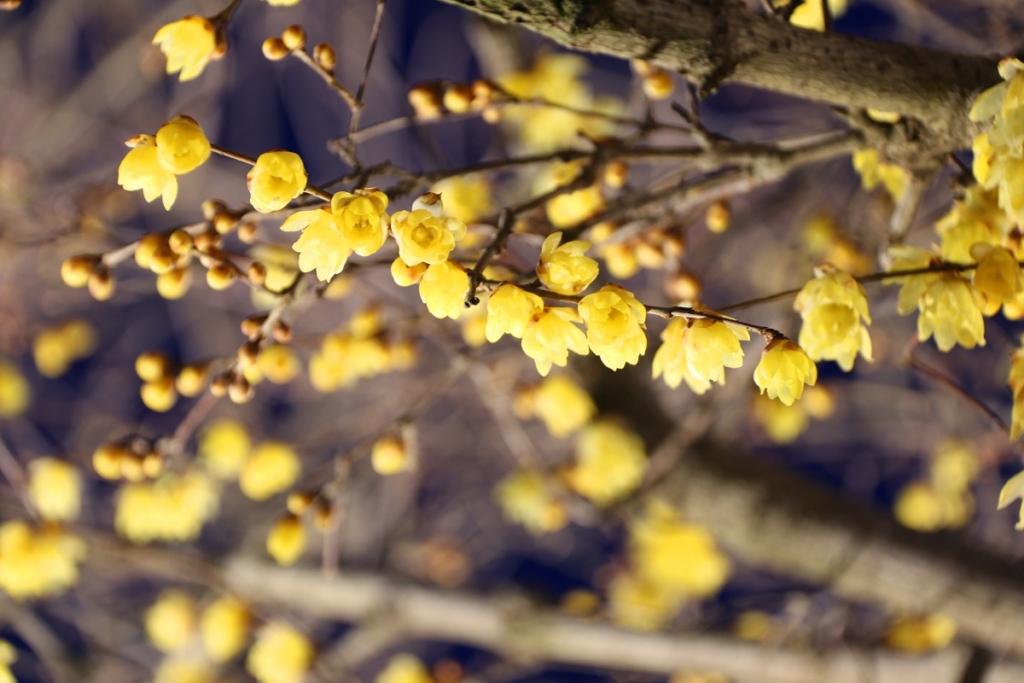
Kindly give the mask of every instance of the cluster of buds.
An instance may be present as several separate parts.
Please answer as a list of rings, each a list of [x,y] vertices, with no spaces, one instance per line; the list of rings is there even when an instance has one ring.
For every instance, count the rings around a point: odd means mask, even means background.
[[[320,533],[326,533],[338,524],[340,510],[323,491],[317,492],[306,492],[289,493],[286,504],[288,512],[276,520],[267,535],[267,552],[278,564],[286,566],[294,564],[300,557],[306,546],[306,537],[304,517],[308,517],[314,528]]]
[[[157,351],[147,351],[137,357],[135,364],[136,373],[143,382],[140,392],[143,403],[152,410],[159,412],[166,412],[175,406],[179,394],[186,397],[195,397],[205,389],[210,368],[207,363],[186,364],[182,365],[174,362],[164,353]]]
[[[275,61],[282,59],[295,51],[304,49],[306,42],[306,33],[302,26],[296,25],[290,25],[282,32],[281,36],[273,36],[266,39],[262,45],[263,54],[268,60]]]
[[[671,73],[644,60],[634,59],[631,64],[635,72],[641,79],[643,91],[648,98],[654,100],[663,100],[671,96],[674,88],[674,79]]]
[[[61,276],[64,283],[70,287],[76,288],[87,287],[90,294],[98,301],[104,301],[109,299],[113,296],[115,289],[115,281],[109,268],[103,260],[102,255],[80,254],[71,257],[64,261],[61,268]]]
[[[408,94],[408,100],[418,118],[425,119],[434,119],[442,117],[447,113],[462,114],[474,111],[480,112],[483,119],[489,123],[497,123],[501,117],[500,110],[496,105],[508,100],[508,96],[493,82],[479,78],[471,84],[441,82],[420,84],[413,87]]]
[[[94,451],[92,460],[95,471],[102,478],[110,481],[123,480],[133,483],[158,477],[164,471],[164,459],[152,441],[140,436],[132,436],[125,439],[103,444]]]
[[[625,239],[617,239],[614,235],[618,228],[614,223],[604,222],[595,226],[591,233],[591,237],[598,247],[598,255],[605,260],[609,273],[620,279],[632,277],[642,268],[656,270],[668,267],[672,268],[684,254],[686,246],[684,238],[678,231],[670,229],[653,229]]]

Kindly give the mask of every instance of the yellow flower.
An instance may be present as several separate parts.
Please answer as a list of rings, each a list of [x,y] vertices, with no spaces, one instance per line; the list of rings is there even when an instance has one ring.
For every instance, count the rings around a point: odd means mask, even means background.
[[[301,370],[301,363],[289,346],[284,344],[271,344],[261,351],[256,365],[267,379],[276,384],[286,384],[292,381]]]
[[[790,23],[801,28],[819,31],[825,31],[825,19],[821,0],[805,0],[802,4],[797,7],[790,17]],[[846,12],[848,0],[828,0],[831,16],[838,17]]]
[[[299,267],[302,272],[316,271],[319,280],[327,281],[343,270],[351,251],[343,237],[335,217],[327,206],[318,209],[295,212],[282,223],[280,229],[286,232],[302,230],[302,234],[293,245],[294,251],[299,252]]]
[[[956,273],[947,273],[929,285],[922,295],[918,323],[918,334],[920,341],[924,342],[934,335],[936,344],[941,351],[948,352],[958,343],[962,346],[969,349],[979,345],[984,346],[984,320],[982,314],[983,299],[981,293],[966,280]]]
[[[1008,56],[999,63],[999,72],[1004,82],[990,88],[979,95],[970,112],[970,119],[981,122],[990,121],[990,128],[976,138],[973,146],[975,154],[973,169],[977,180],[986,189],[998,189],[998,205],[1019,223],[1024,217],[1024,132],[1024,62]]]
[[[214,517],[218,509],[219,493],[215,484],[206,474],[195,468],[180,475],[166,474],[152,482],[130,484],[122,488],[117,500],[115,519],[115,527],[120,534],[136,544],[145,544],[154,540],[187,541],[197,537],[204,523]]]
[[[630,522],[630,557],[638,576],[644,580],[686,596],[705,597],[718,593],[731,572],[731,564],[727,556],[719,550],[712,536],[702,527],[683,523],[676,512],[667,505],[656,503],[649,506],[645,514]]]
[[[198,77],[212,57],[216,48],[216,33],[214,25],[207,18],[191,15],[161,27],[154,36],[152,43],[158,45],[167,58],[166,73],[171,74],[180,71],[179,81],[187,81]]]
[[[541,473],[528,470],[521,470],[508,475],[500,481],[495,490],[495,495],[507,519],[521,524],[534,533],[552,532],[563,528],[567,522],[567,514],[564,503],[554,493],[553,486]]]
[[[664,375],[665,383],[675,389],[684,380],[695,393],[702,394],[709,390],[712,382],[725,383],[724,367],[737,368],[742,366],[743,353],[739,340],[749,340],[749,333],[746,329],[715,320],[699,319],[688,322],[680,317],[671,320],[661,335],[663,343],[654,356],[652,370],[654,378]]]
[[[421,263],[415,266],[410,266],[404,262],[401,258],[396,258],[392,263],[390,269],[392,277],[396,284],[402,287],[408,287],[419,282],[428,267],[426,263]]]
[[[0,524],[0,587],[17,601],[60,594],[78,581],[78,565],[85,559],[86,545],[81,539],[54,526],[35,528],[22,521],[13,521]]]
[[[641,483],[647,463],[647,457],[642,439],[637,434],[611,421],[603,420],[591,424],[584,428],[577,440],[575,464],[566,471],[566,480],[573,489],[599,506],[605,506],[630,493]]]
[[[979,461],[972,444],[964,441],[948,440],[940,443],[936,449],[930,467],[930,479],[936,490],[951,493],[960,493],[966,491],[977,476],[979,471]]]
[[[886,642],[890,647],[904,652],[915,653],[922,653],[944,648],[951,643],[957,632],[956,621],[942,613],[917,617],[902,617],[895,619],[889,627],[886,637]]]
[[[785,337],[774,339],[768,344],[754,373],[754,379],[762,394],[766,392],[771,399],[777,399],[786,405],[791,405],[802,396],[805,385],[814,385],[817,380],[817,368],[800,346]]]
[[[543,310],[544,302],[539,296],[525,291],[514,285],[506,283],[499,286],[490,296],[487,303],[486,339],[490,342],[497,342],[505,333],[521,339],[531,322],[534,316]]]
[[[789,444],[796,440],[805,430],[809,422],[809,416],[803,408],[804,401],[788,406],[759,394],[755,398],[753,406],[753,414],[773,442],[780,444]]]
[[[491,187],[486,177],[479,175],[464,175],[440,180],[431,187],[431,192],[440,195],[444,203],[445,211],[458,220],[466,224],[471,224],[494,214],[496,210],[491,197]]]
[[[391,658],[386,666],[375,678],[375,683],[434,683],[433,679],[420,659],[410,654],[397,654]]]
[[[211,154],[211,146],[202,129],[195,120],[186,116],[178,115],[158,129],[155,139],[159,164],[167,170],[178,175],[190,172],[206,161]]]
[[[312,645],[306,637],[288,624],[272,621],[258,631],[255,642],[249,651],[246,663],[247,671],[260,683],[301,683],[313,659],[314,652]]]
[[[239,473],[239,485],[245,495],[253,500],[262,501],[291,487],[297,479],[301,471],[301,463],[295,451],[288,445],[276,442],[264,442],[255,448],[243,465]]]
[[[550,199],[545,206],[549,221],[557,228],[564,228],[576,225],[600,212],[606,206],[599,182],[588,187],[560,194]],[[538,176],[533,185],[534,193],[540,195],[570,184],[581,174],[582,168],[578,162],[557,162],[549,166]]]
[[[131,149],[120,163],[118,170],[118,184],[128,191],[143,190],[143,195],[147,202],[152,202],[157,196],[162,196],[164,208],[170,210],[177,196],[178,188],[176,175],[160,165],[155,138],[148,135],[139,135],[126,142]]]
[[[575,240],[561,245],[562,232],[554,232],[543,241],[539,265],[536,270],[538,276],[545,286],[553,292],[568,295],[576,294],[585,289],[595,280],[599,272],[598,262],[584,255],[591,245],[589,241]]]
[[[941,490],[926,482],[915,482],[903,487],[898,493],[894,508],[894,515],[903,526],[922,532],[933,532],[945,528],[957,528],[963,526],[968,520],[973,509],[973,498],[968,491],[957,491]]]
[[[631,292],[620,286],[612,284],[604,286],[597,292],[583,298],[578,305],[579,312],[587,327],[587,337],[592,351],[599,356],[603,364],[614,370],[623,368],[627,364],[636,364],[640,356],[647,350],[647,340],[644,325],[646,317],[646,309]]]
[[[532,401],[533,413],[543,420],[549,432],[555,437],[562,438],[578,430],[589,422],[596,413],[596,407],[588,393],[565,375],[561,374],[544,379],[532,392]]]
[[[28,490],[29,498],[41,517],[48,521],[71,521],[77,518],[80,510],[81,480],[77,468],[65,461],[54,458],[40,458],[30,462]]]
[[[997,508],[1001,510],[1017,499],[1022,499],[1022,504],[1018,521],[1015,527],[1018,531],[1024,529],[1024,470],[1009,479],[1001,489],[998,501]],[[0,535],[0,541],[2,541],[2,535]]]
[[[209,605],[203,612],[200,623],[200,629],[204,651],[213,662],[221,663],[230,660],[244,648],[250,624],[250,614],[245,605],[233,597],[227,596],[218,599]]]
[[[461,265],[448,261],[430,264],[419,283],[420,297],[432,315],[438,318],[458,319],[465,309],[464,301],[469,287],[469,276]]]
[[[0,683],[17,683],[9,667],[17,660],[17,650],[6,640],[0,639]]]
[[[192,597],[182,591],[170,590],[161,594],[158,599],[145,613],[145,629],[150,642],[158,649],[167,653],[173,653],[186,647],[197,633],[198,615],[197,605]]]
[[[794,308],[800,312],[803,319],[799,340],[801,346],[812,360],[835,360],[844,371],[851,372],[857,352],[868,361],[872,361],[872,345],[865,324],[871,324],[866,296],[862,288],[850,274],[836,270],[820,272],[802,288],[795,301]]]
[[[31,390],[27,381],[17,367],[5,361],[0,358],[0,418],[6,418],[15,417],[25,412],[31,402]]]
[[[248,433],[240,423],[227,419],[221,419],[209,424],[201,434],[198,440],[198,455],[208,472],[219,479],[228,480],[235,478],[248,457],[251,449],[251,444]]]
[[[429,193],[419,198],[414,202],[412,211],[397,211],[392,218],[392,231],[399,248],[399,256],[403,262],[409,266],[415,266],[421,263],[438,264],[446,261],[456,242],[464,237],[467,229],[464,223],[458,219],[442,215],[443,208],[440,196]]]
[[[278,520],[271,528],[266,541],[267,552],[279,565],[286,566],[293,565],[301,556],[306,544],[305,530],[301,519],[293,514],[288,514]]]
[[[971,257],[979,263],[973,274],[974,285],[986,298],[990,303],[1003,304],[1013,301],[1024,289],[1024,274],[1012,253],[1006,248],[983,243],[977,243],[970,248]]]
[[[546,377],[553,363],[563,368],[567,363],[569,350],[581,355],[588,355],[589,349],[585,333],[572,323],[583,323],[577,311],[566,308],[548,308],[534,314],[535,321],[523,332],[522,347],[525,354],[534,360],[539,374]]]
[[[256,210],[262,213],[268,213],[282,209],[305,190],[308,176],[300,156],[290,151],[274,150],[260,155],[252,169],[248,172],[247,177],[251,203]]]
[[[978,242],[997,246],[1013,227],[1013,222],[998,205],[996,192],[973,186],[967,190],[963,199],[957,201],[946,215],[935,224],[941,239],[941,253],[944,260],[955,263],[967,264],[974,261],[970,252],[972,247]]]
[[[376,252],[385,242],[388,231],[389,219],[386,210],[388,203],[387,195],[374,188],[356,189],[356,194],[345,192],[337,192],[332,196],[331,211],[336,226],[346,247],[357,254],[367,256]]]
[[[905,315],[918,308],[925,291],[930,285],[942,277],[941,272],[885,278],[883,284],[898,284],[902,286],[898,299],[898,311],[901,315]],[[932,266],[936,258],[932,253],[919,248],[900,245],[890,249],[888,253],[893,261],[888,271],[893,272],[915,270]]]

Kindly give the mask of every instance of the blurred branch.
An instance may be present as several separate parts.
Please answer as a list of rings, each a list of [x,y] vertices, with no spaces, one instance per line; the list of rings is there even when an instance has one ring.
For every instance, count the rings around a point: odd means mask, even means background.
[[[227,585],[243,598],[258,602],[285,605],[324,619],[360,623],[388,613],[390,628],[404,631],[409,637],[463,644],[488,650],[515,661],[539,661],[667,675],[684,670],[714,670],[736,680],[764,683],[862,683],[867,670],[873,683],[955,683],[969,656],[967,648],[953,647],[932,655],[912,658],[882,651],[847,651],[822,653],[809,650],[795,651],[712,636],[632,632],[596,622],[566,616],[515,599],[488,597],[416,586],[379,576],[349,573],[327,577],[313,570],[285,569],[240,557],[227,563],[224,574]]]

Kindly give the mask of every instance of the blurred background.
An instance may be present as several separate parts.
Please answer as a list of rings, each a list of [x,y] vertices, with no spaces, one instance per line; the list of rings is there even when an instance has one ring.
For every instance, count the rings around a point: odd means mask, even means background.
[[[1011,566],[1023,549],[1012,512],[995,512],[999,488],[1019,467],[1019,454],[978,402],[1008,421],[1013,398],[1004,383],[1021,326],[998,318],[987,319],[987,347],[941,354],[930,344],[911,347],[915,318],[896,315],[894,288],[868,283],[875,361],[844,374],[834,363],[819,363],[819,386],[793,409],[759,398],[750,377],[761,347],[748,344],[746,364],[702,397],[651,379],[651,360],[665,321],[649,319],[649,353],[635,366],[614,374],[593,357],[574,357],[562,374],[589,392],[597,412],[643,438],[653,472],[637,494],[607,508],[570,494],[558,503],[567,520],[546,531],[519,525],[495,488],[512,473],[539,470],[557,482],[572,461],[577,438],[554,436],[530,411],[531,390],[540,382],[532,362],[509,340],[477,347],[468,314],[459,322],[429,318],[414,291],[397,288],[386,269],[395,254],[354,267],[344,287],[286,312],[294,355],[305,368],[327,335],[371,318],[377,335],[416,346],[413,366],[370,375],[335,391],[317,391],[304,370],[288,383],[261,382],[248,404],[183,397],[167,412],[153,412],[140,397],[135,358],[154,350],[181,364],[233,357],[241,343],[240,321],[273,305],[241,284],[214,292],[201,279],[174,301],[159,296],[151,273],[129,261],[115,268],[115,296],[102,303],[61,283],[60,264],[72,254],[109,252],[151,233],[202,222],[201,202],[214,197],[235,208],[248,202],[244,165],[217,156],[181,180],[178,200],[169,212],[116,185],[124,141],[183,113],[196,119],[214,144],[252,157],[277,147],[301,154],[314,184],[323,185],[351,171],[328,144],[347,134],[349,114],[344,102],[298,59],[266,60],[260,44],[293,23],[305,27],[309,45],[328,41],[338,53],[336,79],[352,88],[359,82],[376,7],[372,0],[305,0],[289,8],[244,0],[227,26],[228,52],[190,83],[165,74],[165,58],[150,40],[162,25],[189,14],[214,15],[224,7],[215,0],[28,1],[0,18],[0,408],[6,481],[0,482],[0,520],[26,519],[17,474],[41,456],[66,459],[81,471],[83,510],[71,527],[89,546],[77,585],[60,595],[37,600],[0,599],[0,637],[14,645],[17,681],[150,681],[166,658],[143,628],[147,611],[169,587],[182,590],[202,608],[226,587],[195,567],[223,567],[240,557],[270,566],[266,536],[286,511],[285,494],[254,502],[230,482],[218,485],[219,512],[193,541],[132,546],[114,532],[121,483],[97,477],[92,464],[97,447],[134,435],[156,440],[186,426],[184,461],[193,460],[208,426],[223,418],[242,424],[252,442],[288,443],[302,463],[294,491],[326,491],[332,515],[326,535],[310,530],[298,569],[374,575],[502,599],[515,595],[533,608],[559,610],[585,623],[616,624],[662,634],[699,635],[812,652],[933,650],[950,644],[943,627],[835,592],[828,585],[758,566],[724,542],[728,573],[714,588],[671,600],[674,608],[650,622],[621,582],[637,562],[637,519],[657,519],[649,505],[672,492],[672,471],[689,453],[726,451],[757,471],[792,473],[827,495],[858,502],[872,520],[890,518],[903,500],[902,522],[966,552],[990,553]],[[680,273],[698,299],[713,309],[801,286],[824,259],[861,274],[877,271],[893,201],[884,189],[866,189],[846,156],[797,169],[783,180],[728,199],[732,217],[725,233],[707,229],[704,204],[649,225],[686,245],[680,256],[661,252],[621,281],[645,303],[676,304]],[[562,50],[530,33],[486,24],[464,10],[433,0],[388,0],[366,91],[363,127],[410,115],[409,89],[427,81],[466,83],[530,68]],[[336,671],[323,656],[355,629],[350,620],[320,617],[281,600],[245,596],[257,621],[287,620],[307,635],[317,649],[321,680],[374,680],[396,653],[414,653],[438,683],[462,680],[662,680],[663,674],[614,671],[607,666],[519,660],[440,637],[393,637]],[[1009,53],[1024,27],[1019,6],[1010,0],[850,0],[834,24],[837,32],[974,53]],[[398,126],[359,143],[364,165],[386,162],[416,173],[457,168],[516,154],[519,133],[511,126],[452,116]],[[705,128],[738,141],[773,141],[841,130],[847,125],[830,107],[728,84],[698,107]],[[669,100],[647,101],[629,63],[587,54],[581,86],[628,118],[682,122],[669,103],[691,101],[682,79]],[[419,465],[400,475],[382,477],[365,457],[377,437],[403,430],[415,428]],[[955,165],[929,187],[907,240],[921,247],[936,241],[934,223],[949,209]],[[930,514],[918,491],[946,462],[973,471],[953,510]],[[256,246],[228,236],[229,248],[293,269],[289,236],[274,216],[259,219]],[[787,297],[736,312],[743,319],[797,335],[799,318]],[[490,175],[491,206],[498,209],[530,195],[533,170]],[[501,264],[530,270],[540,244],[537,216],[511,242]],[[625,193],[679,177],[685,168],[636,164]],[[220,666],[215,677],[176,680],[249,680],[243,654]],[[677,672],[676,681],[712,681],[718,666],[703,664]],[[470,223],[481,244],[493,231],[493,208]],[[690,138],[661,130],[646,139],[650,145],[681,144]],[[950,380],[938,381],[903,360],[910,354]],[[395,195],[389,210],[408,209],[417,192]],[[912,618],[917,640],[897,630],[900,617]],[[692,549],[669,561],[683,567],[700,553]],[[385,174],[372,182],[386,189],[402,178]]]

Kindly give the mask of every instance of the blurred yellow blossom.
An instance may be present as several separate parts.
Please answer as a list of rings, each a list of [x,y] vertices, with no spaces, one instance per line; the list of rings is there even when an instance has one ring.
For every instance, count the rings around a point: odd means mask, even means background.
[[[543,420],[549,432],[555,437],[562,438],[577,431],[589,422],[596,413],[596,406],[588,393],[581,387],[564,374],[558,374],[544,379],[540,384],[527,390],[524,394],[529,405],[529,413]]]
[[[1007,57],[1000,61],[998,71],[1004,82],[990,88],[977,97],[970,112],[971,120],[984,123],[989,122],[989,129],[978,136],[973,146],[975,157],[973,168],[975,176],[981,186],[987,189],[998,189],[998,205],[1018,223],[1024,220],[1024,141],[1024,72],[1024,63],[1013,57]]]
[[[81,479],[78,469],[66,461],[54,458],[44,457],[32,461],[29,465],[28,495],[33,505],[44,520],[51,521],[71,521],[77,518],[80,510],[81,494]]]
[[[81,539],[55,526],[34,527],[23,521],[10,521],[0,525],[0,588],[16,600],[39,598],[62,593],[78,582],[78,565],[85,559],[86,545]]]
[[[560,193],[548,200],[545,206],[548,219],[557,228],[572,227],[597,214],[606,206],[599,181],[585,187]],[[568,162],[556,162],[539,174],[534,182],[534,194],[542,195],[572,183],[583,171],[578,163]]]
[[[536,270],[538,277],[549,290],[560,294],[571,295],[579,293],[588,287],[596,278],[599,272],[599,266],[595,260],[584,255],[591,245],[589,241],[575,240],[561,245],[562,232],[555,232],[544,239],[539,264]]]
[[[376,472],[383,476],[393,475],[409,470],[415,463],[414,450],[404,437],[397,435],[385,435],[374,442],[371,452],[371,465]]]
[[[944,440],[937,446],[933,455],[930,466],[930,478],[933,486],[939,491],[952,493],[959,493],[967,490],[978,475],[980,467],[978,457],[973,446],[970,442],[957,440]]]
[[[288,514],[275,521],[268,534],[266,544],[268,554],[280,565],[289,566],[295,563],[301,557],[306,545],[306,539],[305,530],[301,519],[294,514]]]
[[[921,532],[932,532],[947,528],[957,528],[962,526],[968,521],[973,510],[973,497],[967,491],[953,491],[937,489],[931,482],[914,482],[905,486],[898,492],[894,508],[894,516],[904,526]]]
[[[218,663],[230,660],[244,648],[248,635],[251,617],[248,608],[236,598],[226,596],[217,599],[203,610],[200,622],[200,630],[204,651],[211,660]]]
[[[601,288],[598,292],[584,297],[578,304],[578,309],[587,329],[587,337],[590,348],[608,368],[615,370],[623,368],[627,364],[636,364],[647,348],[647,339],[644,325],[647,312],[643,304],[639,302],[633,294],[619,285],[609,284]]]
[[[375,683],[435,683],[422,661],[413,655],[401,653],[393,656],[382,671],[375,677]]]
[[[161,594],[146,612],[144,621],[146,633],[151,643],[158,649],[167,653],[172,653],[187,647],[198,632],[198,608],[194,599],[186,593],[176,590],[170,590]]]
[[[282,622],[272,621],[257,631],[255,642],[250,649],[246,662],[246,670],[260,683],[301,683],[313,659],[313,646],[305,636],[293,627]]]
[[[602,420],[590,424],[583,429],[577,439],[575,463],[566,470],[565,479],[573,489],[599,506],[605,506],[630,493],[641,483],[647,464],[647,457],[643,441],[636,433],[611,420]]]
[[[948,213],[936,222],[936,229],[940,236],[942,259],[954,263],[967,264],[974,261],[970,253],[973,246],[978,243],[999,245],[1015,224],[998,205],[996,192],[974,185],[967,189],[963,198],[956,201]]]
[[[149,135],[138,135],[127,141],[126,145],[131,148],[119,165],[118,172],[118,184],[128,191],[142,190],[146,201],[150,202],[161,196],[165,210],[170,210],[176,199],[178,191],[177,179],[174,173],[165,169],[159,161],[155,138]]]
[[[17,650],[6,640],[0,639],[0,683],[17,683],[10,669],[10,665],[16,661],[17,657]]]
[[[664,627],[685,601],[685,597],[678,592],[664,586],[647,581],[631,572],[619,572],[613,578],[608,588],[608,605],[611,618],[617,624],[626,628],[643,631],[655,631]]]
[[[219,479],[228,480],[235,478],[251,452],[251,442],[247,431],[243,425],[231,419],[219,419],[206,426],[198,440],[198,455],[208,472]]]
[[[158,45],[167,58],[166,72],[170,74],[180,72],[179,79],[186,82],[199,76],[214,54],[216,46],[216,33],[214,25],[205,17],[190,15],[161,27],[154,36],[152,43]]]
[[[284,443],[268,441],[260,444],[253,450],[239,472],[239,485],[243,493],[253,500],[262,501],[291,487],[297,479],[301,470],[301,464],[298,456],[292,448]]]
[[[290,382],[298,375],[302,368],[301,363],[289,345],[283,344],[271,344],[261,350],[257,363],[262,375],[275,384],[286,384]]]
[[[448,261],[434,263],[428,267],[419,283],[419,291],[421,299],[426,305],[430,313],[437,318],[447,318],[458,319],[465,309],[464,303],[469,286],[469,276],[461,265]]]
[[[1014,255],[1006,248],[985,243],[975,243],[970,249],[970,255],[978,264],[973,274],[973,281],[976,288],[983,294],[990,305],[994,304],[996,309],[991,311],[993,315],[1000,305],[1014,301],[1024,290],[1024,275]]]
[[[496,209],[491,196],[491,185],[487,179],[481,175],[472,174],[456,176],[438,181],[431,188],[431,192],[440,195],[444,203],[445,211],[456,219],[466,224],[472,224],[495,213]]]
[[[934,335],[936,344],[941,351],[948,352],[957,344],[969,349],[985,345],[984,330],[984,321],[982,313],[983,296],[973,285],[957,273],[946,273],[927,286],[920,298],[920,314],[918,320],[918,334],[920,341],[925,342]]]
[[[263,214],[282,209],[305,190],[308,176],[301,158],[293,152],[281,150],[274,150],[260,155],[252,169],[247,173],[247,182],[250,193],[250,201],[255,209]]]
[[[196,468],[180,474],[167,473],[152,482],[131,483],[121,489],[116,503],[115,527],[120,534],[136,544],[144,544],[155,540],[176,541],[180,542],[194,539],[200,532],[204,524],[216,515],[219,502],[219,492],[215,483],[204,473]]]
[[[769,398],[779,400],[786,405],[791,405],[802,396],[805,385],[814,385],[817,380],[817,368],[800,346],[788,339],[781,337],[773,340],[766,346],[761,359],[754,373],[754,379],[762,394],[767,392]]]
[[[215,667],[200,657],[188,654],[165,658],[159,665],[154,673],[153,683],[216,683],[217,677]]]
[[[1012,477],[1005,483],[1000,492],[997,508],[1001,510],[1017,499],[1022,499],[1021,509],[1019,516],[1019,520],[1016,524],[1016,529],[1020,530],[1024,529],[1024,470]]]
[[[855,169],[861,176],[862,184],[865,189],[872,189],[881,184],[895,201],[902,197],[909,182],[908,172],[898,165],[882,162],[878,151],[873,149],[867,149],[853,153],[853,164]],[[805,3],[805,5],[818,3]]]
[[[901,617],[894,619],[890,625],[885,638],[887,644],[891,647],[898,650],[911,653],[922,653],[944,648],[951,643],[957,632],[956,622],[951,618],[943,614],[934,614],[916,617]]]
[[[521,524],[529,530],[536,533],[556,531],[564,527],[568,520],[564,502],[555,495],[552,483],[542,473],[528,470],[519,470],[508,475],[499,482],[495,490],[495,495],[507,519]]]
[[[534,322],[523,332],[522,347],[525,354],[535,361],[538,372],[541,376],[547,376],[552,364],[563,367],[568,363],[568,351],[587,356],[589,349],[585,333],[573,323],[583,323],[579,315],[574,309],[558,307],[546,307],[541,312],[533,314]]]
[[[821,0],[805,0],[795,10],[790,17],[790,22],[794,25],[802,28],[820,31],[825,31],[825,18]],[[832,17],[838,17],[845,13],[849,0],[827,0]]]
[[[16,366],[0,358],[0,418],[7,418],[19,416],[26,411],[31,401],[31,390],[28,382]]]

